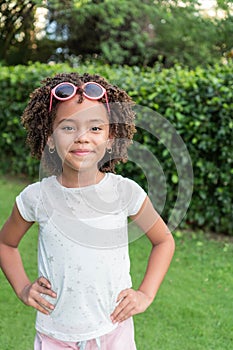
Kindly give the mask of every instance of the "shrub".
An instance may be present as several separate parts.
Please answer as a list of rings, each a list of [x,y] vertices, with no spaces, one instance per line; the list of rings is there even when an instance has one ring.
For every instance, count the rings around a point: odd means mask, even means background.
[[[64,71],[73,71],[98,73],[104,76],[127,91],[138,105],[145,106],[163,116],[171,123],[182,138],[187,147],[192,160],[194,176],[194,187],[192,201],[183,224],[188,224],[224,233],[232,234],[233,164],[232,158],[233,100],[233,64],[224,65],[220,64],[207,69],[197,68],[195,70],[181,69],[178,65],[171,69],[160,70],[160,66],[144,69],[136,67],[111,67],[92,63],[73,68],[65,64],[55,65],[36,64],[29,66],[1,67],[0,85],[2,93],[0,104],[0,124],[1,170],[5,173],[10,172],[16,174],[23,173],[35,178],[38,174],[38,162],[31,159],[28,151],[25,147],[25,132],[20,123],[20,117],[26,105],[31,91],[38,86],[40,81],[45,77]],[[171,156],[163,143],[163,136],[159,139],[155,137],[143,127],[139,128],[135,140],[153,153],[161,165],[166,178],[167,194],[166,204],[162,214],[167,219],[177,196],[177,187],[179,183],[176,166]],[[144,187],[148,186],[145,176],[136,164],[129,162],[123,167],[119,166],[118,170],[124,174],[135,179]],[[142,121],[147,118],[147,109],[138,117]],[[156,186],[155,191],[162,198],[161,189]],[[181,162],[186,160],[181,157]]]

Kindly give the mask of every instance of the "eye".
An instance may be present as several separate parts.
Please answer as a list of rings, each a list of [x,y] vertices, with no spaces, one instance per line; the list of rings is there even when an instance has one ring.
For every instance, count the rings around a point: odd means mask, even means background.
[[[61,129],[66,132],[71,132],[75,131],[75,127],[71,126],[66,125],[68,126],[63,126]]]
[[[99,126],[93,126],[95,127],[91,127],[91,131],[96,132],[98,132],[102,130],[103,129]]]

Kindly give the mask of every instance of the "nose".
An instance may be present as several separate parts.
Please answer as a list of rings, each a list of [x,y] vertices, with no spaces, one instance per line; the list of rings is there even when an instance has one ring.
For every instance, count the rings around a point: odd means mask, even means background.
[[[77,143],[85,143],[89,142],[88,137],[88,131],[86,130],[81,130],[76,133],[74,142]]]

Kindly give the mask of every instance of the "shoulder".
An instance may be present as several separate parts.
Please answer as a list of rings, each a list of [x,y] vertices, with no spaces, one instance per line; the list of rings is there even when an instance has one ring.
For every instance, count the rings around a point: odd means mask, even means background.
[[[37,183],[33,183],[27,186],[22,190],[18,196],[19,197],[23,197],[27,196],[28,197],[33,196],[38,193],[39,193],[40,187],[40,182],[35,182]]]
[[[23,203],[26,206],[34,206],[38,203],[40,198],[41,198],[42,192],[46,192],[46,188],[49,189],[54,181],[53,177],[48,177],[50,178],[46,178],[41,181],[35,182],[31,184],[24,188],[16,198],[16,203],[19,205]]]
[[[40,193],[43,187],[50,187],[54,182],[55,177],[53,175],[52,177],[44,178],[43,180],[39,181],[38,181],[27,186],[23,189],[19,195],[19,197],[24,196],[30,197],[39,198]]]
[[[21,193],[16,197],[16,201],[17,207],[22,217],[27,221],[37,221],[37,216],[38,208],[41,198],[43,195],[43,193],[46,193],[46,188],[50,188],[51,183],[54,181],[53,177],[49,177],[51,178],[46,178],[41,181],[36,182],[25,187]]]
[[[141,207],[144,201],[147,196],[147,194],[142,187],[133,180],[126,177],[124,177],[120,175],[111,174],[110,173],[109,178],[113,183],[115,189],[118,195],[118,197],[123,203],[125,208],[126,206],[127,208],[129,216],[130,215],[136,214]]]
[[[108,177],[111,182],[117,185],[118,185],[126,190],[129,189],[136,189],[144,191],[142,187],[135,181],[134,180],[127,177],[125,177],[121,175],[110,173],[108,173]]]
[[[112,181],[112,182],[119,183],[135,183],[135,184],[137,183],[133,180],[118,174],[108,173],[107,172],[108,179]]]

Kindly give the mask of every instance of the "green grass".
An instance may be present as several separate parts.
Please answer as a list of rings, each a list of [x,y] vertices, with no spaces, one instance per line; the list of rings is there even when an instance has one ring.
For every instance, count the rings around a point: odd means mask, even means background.
[[[137,346],[138,350],[229,350],[233,348],[233,269],[232,265],[233,251],[233,242],[229,239],[224,238],[218,239],[199,233],[175,231],[174,235],[176,240],[176,252],[170,268],[155,300],[151,306],[145,313],[135,316],[135,329]],[[35,311],[22,304],[16,297],[2,273],[0,271],[0,350],[33,350]],[[130,244],[131,267],[134,284],[136,288],[142,279],[145,268],[150,246],[146,238],[143,237]],[[0,178],[0,226],[10,213],[15,197],[25,185],[23,182]],[[33,280],[36,276],[36,262],[37,226],[30,230],[21,243],[20,247],[27,272]]]

